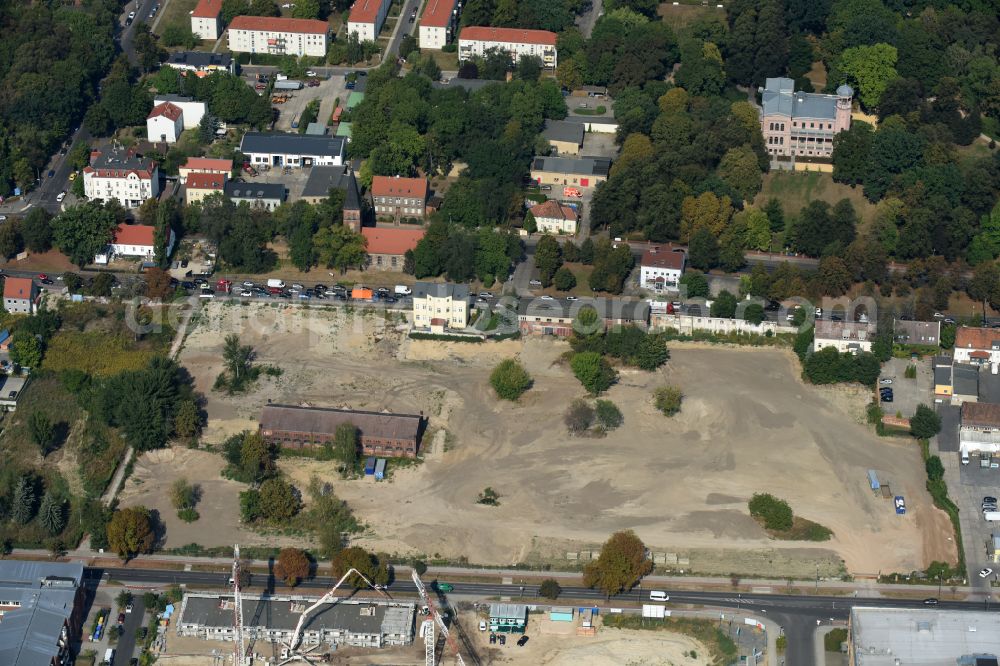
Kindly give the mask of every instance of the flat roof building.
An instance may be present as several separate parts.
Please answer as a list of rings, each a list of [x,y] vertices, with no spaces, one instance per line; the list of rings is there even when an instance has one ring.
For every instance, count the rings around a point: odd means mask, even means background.
[[[329,166],[342,166],[344,162],[345,139],[341,137],[321,136],[311,136],[296,134],[247,132],[242,138],[240,150],[253,165],[287,166],[296,167]]]
[[[281,183],[269,183],[257,182],[253,183],[230,181],[224,184],[223,191],[225,196],[237,204],[245,202],[252,208],[264,209],[273,211],[285,201],[287,192],[286,187]]]
[[[337,427],[344,424],[354,425],[358,429],[361,448],[364,455],[413,458],[417,454],[419,438],[422,432],[423,419],[421,415],[401,414],[344,409],[306,407],[281,405],[266,405],[262,410],[259,427],[261,433],[269,442],[282,447],[295,449],[318,446],[333,440]]]
[[[576,185],[582,187],[594,187],[599,183],[607,180],[611,165],[611,160],[607,158],[589,157],[570,158],[566,157],[537,157],[532,161],[531,170],[531,177],[540,184],[565,185]]]
[[[894,342],[905,345],[940,346],[940,321],[919,321],[894,319],[893,324],[894,328],[893,332]]]
[[[965,666],[995,666],[1000,652],[1000,615],[992,612],[972,611],[947,611],[895,608],[853,607],[849,620],[848,663],[852,666],[943,666],[947,664]]]
[[[0,664],[7,666],[67,666],[72,663],[71,644],[76,641],[85,615],[83,579],[83,567],[82,563],[31,562],[3,559],[0,563]]]

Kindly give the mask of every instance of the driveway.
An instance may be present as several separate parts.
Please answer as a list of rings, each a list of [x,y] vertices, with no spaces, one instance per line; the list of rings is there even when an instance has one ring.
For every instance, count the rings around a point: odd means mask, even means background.
[[[133,612],[125,614],[125,622],[119,640],[113,666],[128,666],[130,658],[139,656],[136,652],[136,641],[135,636],[137,629],[144,625],[145,611],[142,595],[133,595]]]
[[[909,359],[893,358],[884,364],[880,379],[892,379],[892,384],[888,387],[893,389],[893,403],[882,402],[883,413],[894,416],[898,412],[903,418],[909,418],[914,414],[918,405],[923,404],[930,406],[934,404],[932,370],[929,361],[913,361]],[[911,364],[916,366],[917,374],[916,378],[912,379],[905,377],[906,368]],[[885,385],[880,384],[880,388]]]
[[[958,506],[969,576],[969,583],[975,591],[987,595],[991,594],[990,582],[997,580],[1000,566],[989,561],[987,553],[987,545],[991,542],[994,529],[1000,534],[1000,523],[985,521],[981,509],[983,497],[1000,495],[997,490],[1000,485],[1000,469],[980,468],[978,456],[973,456],[970,465],[960,465],[957,456],[951,456],[944,464],[954,472],[948,476],[950,494]],[[984,568],[991,568],[995,572],[987,579],[980,578],[978,572]],[[950,482],[956,476],[961,480],[957,485]]]
[[[591,0],[591,6],[589,10],[577,17],[576,23],[585,39],[589,39],[597,20],[603,13],[603,7],[602,0]]]

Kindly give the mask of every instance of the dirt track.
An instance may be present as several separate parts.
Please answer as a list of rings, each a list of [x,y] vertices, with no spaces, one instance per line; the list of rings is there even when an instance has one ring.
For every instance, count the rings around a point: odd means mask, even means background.
[[[329,463],[282,461],[283,470],[302,485],[314,473],[329,477],[337,491],[372,529],[359,541],[372,550],[466,558],[473,563],[566,562],[566,553],[598,546],[613,530],[633,527],[653,551],[689,556],[691,571],[791,576],[838,572],[841,558],[850,572],[906,571],[954,556],[946,516],[933,508],[923,486],[923,471],[917,447],[906,441],[876,438],[862,423],[864,398],[853,391],[803,386],[792,355],[783,351],[674,347],[671,361],[658,373],[626,371],[607,395],[625,412],[625,425],[603,439],[569,437],[561,420],[566,403],[584,393],[559,358],[568,345],[552,340],[509,341],[492,346],[400,340],[394,331],[372,332],[372,318],[333,319],[334,314],[297,311],[286,320],[246,327],[249,310],[212,304],[213,316],[190,336],[180,358],[209,397],[207,442],[217,442],[230,433],[255,426],[260,407],[268,401],[413,412],[429,415],[431,431],[446,428],[454,445],[446,452],[426,438],[424,464],[394,472],[391,482],[338,481]],[[237,398],[222,397],[209,390],[221,366],[222,338],[240,324],[244,342],[256,346],[260,361],[283,368],[281,378],[263,380],[255,393]],[[747,514],[746,500],[757,491],[769,491],[789,501],[796,513],[833,529],[835,538],[823,544],[771,541]],[[488,388],[487,374],[498,359],[517,355],[529,369],[536,383],[519,404],[499,403]],[[864,474],[869,467],[888,472],[894,490],[907,497],[908,515],[896,517],[889,501],[872,497]],[[682,414],[668,420],[654,410],[649,397],[653,387],[666,382],[681,385],[686,395]],[[488,485],[502,494],[500,507],[477,506],[474,498]],[[205,533],[199,541],[208,545],[214,538]]]

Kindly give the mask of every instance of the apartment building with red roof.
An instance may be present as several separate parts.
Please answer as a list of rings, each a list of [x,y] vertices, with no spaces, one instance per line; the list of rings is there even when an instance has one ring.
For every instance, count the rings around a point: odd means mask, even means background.
[[[217,40],[222,32],[222,23],[221,18],[222,0],[200,0],[191,14],[191,29],[195,36],[202,40]]]
[[[460,62],[476,57],[481,58],[491,49],[499,49],[508,52],[515,64],[522,56],[535,56],[541,60],[543,67],[554,69],[558,66],[556,42],[557,35],[551,31],[511,28],[503,28],[480,26],[470,26],[462,29],[459,34],[458,57]]]
[[[236,16],[229,25],[229,49],[233,52],[260,53],[279,55],[285,55],[325,57],[328,49],[330,25],[322,20],[274,17]]]
[[[233,169],[233,164],[232,160],[224,159],[197,157],[189,157],[185,163],[178,168],[179,175],[182,181],[186,179],[191,173],[210,173],[226,175],[230,175]]]
[[[149,198],[157,197],[160,193],[159,174],[156,162],[151,159],[140,156],[131,151],[112,150],[104,152],[94,150],[91,154],[91,163],[83,169],[84,187],[85,195],[92,200],[108,201],[113,199],[118,201],[126,208],[136,208]]]
[[[376,41],[393,0],[356,0],[351,8],[347,26],[347,32],[357,34],[359,41]],[[401,15],[399,20],[404,19]]]
[[[425,229],[407,229],[395,227],[363,227],[361,232],[366,242],[366,248],[368,255],[368,267],[376,270],[393,271],[402,271],[406,252],[414,250],[425,233]]]
[[[953,353],[954,363],[968,363],[982,365],[993,363],[1000,363],[1000,330],[990,328],[961,326],[956,331]]]
[[[32,279],[28,278],[6,277],[4,281],[3,299],[5,311],[12,313],[33,314],[38,296],[38,291]]]
[[[228,174],[191,172],[184,178],[185,192],[185,204],[190,205],[194,203],[200,202],[213,193],[222,193],[228,178]]]
[[[420,19],[419,30],[419,45],[421,49],[441,49],[451,41],[458,19],[457,6],[458,0],[427,0],[424,7],[424,11]]]
[[[408,218],[420,220],[425,219],[428,190],[428,184],[425,178],[412,178],[376,176],[372,180],[371,191],[376,217],[381,218],[389,218],[397,220]]]

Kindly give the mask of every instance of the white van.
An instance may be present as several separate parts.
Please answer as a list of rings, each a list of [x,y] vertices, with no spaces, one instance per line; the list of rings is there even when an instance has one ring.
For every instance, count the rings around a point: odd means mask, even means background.
[[[277,288],[282,289],[285,287],[285,283],[279,279],[267,279],[267,286],[271,288]]]
[[[964,465],[968,465],[970,462],[969,454],[967,450],[962,450],[961,453],[961,463]]]
[[[412,291],[411,288],[405,285],[395,285],[394,290],[395,295],[411,295]]]
[[[655,590],[650,592],[649,598],[653,601],[659,601],[664,602],[669,600],[669,596],[664,592]]]

